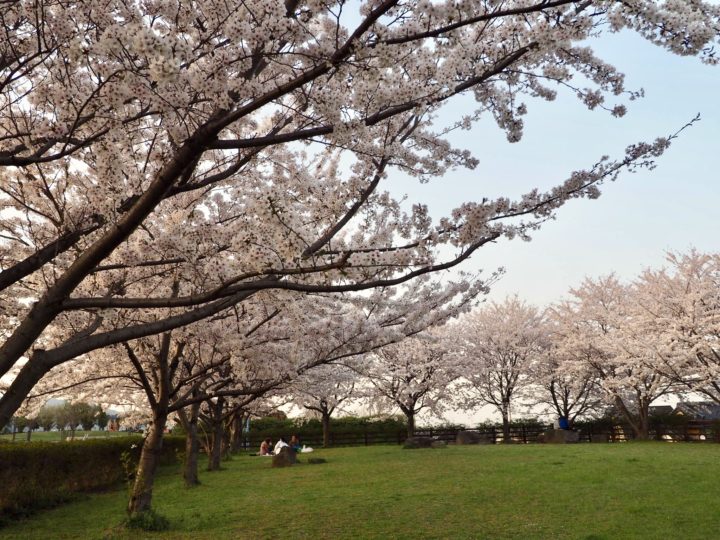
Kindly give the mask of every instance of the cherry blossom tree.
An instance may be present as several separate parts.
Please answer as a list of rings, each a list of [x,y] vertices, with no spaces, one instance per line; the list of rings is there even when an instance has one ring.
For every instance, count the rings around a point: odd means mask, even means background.
[[[613,275],[593,280],[588,277],[579,287],[572,289],[570,299],[554,307],[555,318],[564,328],[556,334],[555,342],[561,352],[559,357],[564,360],[560,369],[583,376],[589,368],[593,371],[608,403],[615,407],[630,426],[637,438],[646,439],[649,435],[649,407],[655,400],[674,391],[676,387],[673,380],[664,373],[662,358],[657,349],[657,336],[646,336],[646,328],[638,314],[639,303],[635,286],[622,283]]]
[[[453,394],[451,384],[458,376],[453,356],[448,349],[448,343],[441,329],[436,329],[379,349],[373,353],[367,361],[360,364],[359,371],[370,382],[370,386],[364,394],[378,409],[399,409],[406,418],[408,437],[412,437],[415,432],[417,414],[425,411],[440,417],[452,402]]]
[[[507,297],[503,303],[493,302],[474,311],[464,317],[454,330],[458,340],[457,351],[458,361],[461,365],[463,381],[462,387],[467,397],[466,408],[472,408],[480,404],[493,405],[502,417],[504,442],[510,442],[510,425],[512,405],[517,399],[519,390],[530,383],[531,365],[542,358],[547,344],[547,332],[542,313],[535,307],[515,297]]]
[[[340,365],[331,365],[327,364],[310,369],[294,381],[288,391],[291,402],[302,408],[318,413],[321,419],[324,447],[330,447],[330,421],[334,412],[354,396],[358,375],[356,371]]]
[[[527,392],[527,399],[535,404],[548,406],[556,416],[566,418],[570,426],[580,417],[598,414],[604,407],[603,395],[598,386],[597,375],[591,366],[582,364],[574,366],[573,370],[568,369],[567,351],[561,345],[564,338],[562,325],[552,320],[554,312],[551,308],[546,312],[547,332],[548,330],[547,343],[538,359],[532,363],[530,370],[530,379],[532,383]]]
[[[522,136],[525,95],[553,99],[559,87],[575,93],[587,106],[623,115],[625,98],[637,97],[625,89],[623,75],[592,52],[586,38],[630,29],[675,54],[694,55],[714,65],[720,10],[713,2],[574,0],[489,2],[406,0],[364,0],[357,11],[343,0],[147,2],[33,0],[2,3],[0,15],[0,163],[3,171],[0,200],[0,374],[17,373],[0,399],[0,425],[7,422],[43,376],[56,367],[100,348],[171,331],[243,303],[260,291],[282,289],[311,293],[348,292],[395,285],[460,263],[484,245],[502,237],[527,236],[570,198],[599,196],[599,184],[628,169],[652,165],[673,137],[632,145],[619,160],[602,159],[544,193],[534,190],[519,198],[461,202],[451,215],[433,223],[424,204],[408,209],[381,188],[395,170],[425,181],[456,167],[475,167],[476,158],[446,142],[447,131],[469,128],[482,117],[492,117],[513,142]],[[476,98],[477,111],[437,124],[444,103],[465,92]],[[184,276],[176,293],[169,275]]]
[[[444,287],[422,278],[405,288],[404,295],[394,290],[377,290],[372,294],[346,300],[333,295],[304,295],[289,291],[261,292],[243,305],[243,311],[229,310],[201,322],[92,353],[89,358],[63,364],[40,382],[41,387],[29,400],[28,409],[43,402],[46,396],[71,392],[73,396],[93,395],[108,403],[133,404],[148,426],[128,507],[129,514],[145,512],[150,508],[158,456],[162,447],[162,435],[169,417],[177,413],[187,432],[184,476],[187,485],[197,485],[198,421],[202,417],[209,428],[207,434],[208,470],[219,470],[223,449],[227,448],[226,427],[237,414],[268,392],[285,386],[305,371],[327,363],[357,356],[412,335],[465,309],[484,288],[448,283]],[[424,313],[420,306],[433,306]]]
[[[656,270],[646,269],[635,282],[638,308],[637,320],[640,327],[638,338],[644,338],[645,346],[653,349],[659,360],[658,370],[689,391],[697,392],[720,404],[720,254],[692,250],[687,253],[667,253],[668,267]]]

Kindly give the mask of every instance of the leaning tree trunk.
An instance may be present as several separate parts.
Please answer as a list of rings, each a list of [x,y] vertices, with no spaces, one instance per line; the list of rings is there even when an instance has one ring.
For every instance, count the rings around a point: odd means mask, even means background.
[[[323,438],[323,447],[326,448],[330,447],[331,443],[330,438],[330,414],[326,411],[322,411],[322,418],[321,418]]]
[[[134,515],[148,511],[151,507],[154,480],[162,448],[163,434],[167,419],[167,412],[163,411],[155,414],[142,448],[139,462],[127,509],[129,515]]]
[[[632,429],[636,439],[643,440],[647,440],[649,437],[649,426],[647,410],[643,416],[643,412],[641,409],[639,417],[635,417],[627,407],[624,401],[619,396],[615,396],[615,403],[617,407],[621,412],[625,419]]]

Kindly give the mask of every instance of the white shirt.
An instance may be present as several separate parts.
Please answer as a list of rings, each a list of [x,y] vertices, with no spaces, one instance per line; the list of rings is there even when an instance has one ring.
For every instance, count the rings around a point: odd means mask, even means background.
[[[281,448],[289,446],[288,444],[281,440],[280,441],[279,439],[274,448],[274,454],[278,454]]]

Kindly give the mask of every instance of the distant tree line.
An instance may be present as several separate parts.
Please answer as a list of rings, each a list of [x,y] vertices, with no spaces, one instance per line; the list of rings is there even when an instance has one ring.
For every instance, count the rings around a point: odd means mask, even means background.
[[[69,435],[71,440],[74,440],[76,429],[81,428],[85,431],[89,431],[96,425],[101,431],[106,429],[110,420],[108,414],[98,405],[93,405],[83,401],[73,402],[67,402],[57,405],[45,405],[32,417],[18,415],[14,416],[9,424],[3,427],[2,431],[12,433],[12,440],[15,440],[17,433],[25,433],[29,442],[33,431],[41,428],[45,431],[50,431],[54,429],[59,429],[62,441]]]

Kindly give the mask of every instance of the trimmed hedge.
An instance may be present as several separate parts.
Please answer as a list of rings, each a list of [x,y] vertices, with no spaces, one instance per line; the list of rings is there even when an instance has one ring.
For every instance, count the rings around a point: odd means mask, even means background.
[[[335,444],[346,445],[363,444],[367,434],[371,435],[372,442],[377,442],[379,438],[385,442],[397,442],[399,434],[405,433],[406,425],[403,418],[395,417],[380,419],[369,417],[342,417],[330,419],[330,430]],[[244,441],[253,449],[259,446],[261,441],[267,437],[271,438],[274,442],[281,436],[287,439],[294,434],[298,436],[303,444],[318,446],[322,444],[322,425],[320,419],[307,419],[303,418],[289,419],[279,419],[271,417],[250,420],[250,432],[243,434]]]
[[[0,517],[20,516],[36,509],[52,506],[69,499],[74,493],[112,488],[127,477],[123,464],[123,460],[136,464],[141,450],[142,436],[129,436],[81,441],[57,442],[0,443]],[[176,463],[177,454],[184,450],[184,438],[164,437],[161,464]]]

